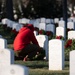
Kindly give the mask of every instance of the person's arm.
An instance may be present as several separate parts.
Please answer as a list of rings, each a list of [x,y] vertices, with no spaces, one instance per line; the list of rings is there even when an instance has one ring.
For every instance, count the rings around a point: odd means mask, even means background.
[[[30,38],[33,44],[35,44],[39,46],[38,42],[33,32],[31,30],[30,34]]]

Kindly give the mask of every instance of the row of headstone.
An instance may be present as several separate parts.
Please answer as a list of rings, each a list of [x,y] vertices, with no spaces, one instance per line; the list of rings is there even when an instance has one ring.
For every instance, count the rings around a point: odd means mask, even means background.
[[[29,75],[29,71],[28,67],[22,65],[16,64],[14,64],[14,50],[10,49],[7,48],[7,40],[2,38],[0,38],[0,75],[7,75],[5,74],[10,75]]]
[[[40,29],[38,30],[44,29],[42,30],[49,31],[53,32],[54,35],[59,36],[63,36],[65,38],[66,37],[65,30],[65,22],[62,20],[58,22],[59,24],[58,25],[60,26],[56,27],[56,28],[55,30],[55,25],[53,24],[48,24],[46,25],[45,23],[41,23],[35,22],[34,27],[36,27]],[[2,22],[3,24],[7,24],[7,28],[8,27],[12,28],[12,30],[16,29],[16,31],[20,31],[19,30],[23,25],[12,21],[7,19],[3,19]],[[75,26],[73,22],[68,22],[68,28],[71,29],[75,29]],[[59,21],[57,20],[57,18],[55,22]],[[61,29],[61,27],[62,27],[62,28]]]
[[[65,28],[63,27],[56,27],[56,36],[62,36],[65,40],[66,37]],[[68,33],[67,38],[68,39],[75,39],[75,30],[71,30],[69,31],[68,31],[67,35]],[[38,33],[38,32],[36,31],[34,32],[37,37]],[[49,27],[48,28],[51,26],[49,24]],[[51,31],[52,30],[50,30],[50,31]],[[49,31],[49,30],[48,30],[48,31]]]
[[[7,25],[7,27],[12,28],[12,30],[16,29],[16,31],[19,31],[20,28],[24,26],[23,25],[19,23],[12,21],[6,18],[2,19],[2,25]]]
[[[58,27],[55,28],[55,25],[54,24],[48,24],[46,25],[45,23],[40,23],[40,24],[38,24],[38,25],[40,25],[40,26],[35,26],[38,27],[40,31],[42,29],[46,31],[50,31],[53,32],[54,35],[56,35],[56,36],[62,36],[63,37],[66,38],[66,33],[65,33],[66,30],[65,30],[65,21],[62,20],[58,22]],[[73,22],[69,22],[67,23],[67,27],[68,29],[72,29],[75,30],[75,26]],[[37,24],[36,25],[37,25]]]
[[[39,23],[41,24],[38,23],[35,23],[34,27],[40,28],[38,29],[41,30],[42,29],[46,31],[52,31],[55,35],[56,30],[55,32],[56,28],[55,30],[55,25],[53,24]],[[67,22],[67,29],[71,29],[75,30],[75,23],[73,22]],[[60,20],[58,23],[58,27],[63,27],[65,32],[65,21],[64,20]],[[66,36],[65,33],[64,36]],[[64,32],[63,31],[63,33],[64,33]]]
[[[45,23],[41,23],[36,22],[34,23],[34,27],[36,27],[40,29],[38,30],[44,29],[42,30],[49,31],[53,32],[54,35],[55,31],[55,26],[52,24],[48,24],[46,25]],[[13,28],[12,29],[12,30],[16,29],[16,31],[19,31],[22,26],[23,28],[23,25],[19,23],[17,23],[5,18],[5,19],[2,20],[2,24],[5,25],[6,23],[7,27]]]
[[[23,24],[29,23],[34,24],[35,20],[36,21],[39,23],[47,23],[45,24],[51,23],[49,24],[54,23],[59,23],[59,21],[63,20],[62,16],[61,18],[54,18],[54,19],[42,17],[41,18],[33,19],[21,18],[17,21],[20,23],[25,23]],[[75,18],[68,18],[67,21],[70,22],[75,22]]]
[[[26,18],[19,19],[20,20],[19,23],[14,22],[6,18],[2,19],[2,22],[3,24],[7,24],[8,27],[12,27],[16,25],[12,25],[16,23],[19,26],[21,26],[23,24],[29,23],[34,25],[34,27],[38,27],[40,29],[40,25],[42,25],[44,30],[46,29],[46,26],[45,25],[47,25],[47,24],[54,24],[54,23],[58,23],[58,26],[65,27],[65,21],[62,19],[62,20],[59,20],[59,18],[55,18],[54,20],[53,19],[47,19],[47,23],[44,22],[46,21],[46,18],[40,18],[40,19],[33,19],[34,20],[26,19]],[[75,29],[75,23],[71,21],[69,21],[67,22],[67,28],[69,28],[69,29]],[[51,20],[52,23],[49,23],[50,20]],[[39,24],[41,24],[39,25]],[[21,27],[20,28],[21,28]],[[42,28],[42,27],[41,28]]]
[[[20,23],[26,24],[27,23],[34,24],[35,22],[42,23],[53,23],[54,22],[53,19],[47,18],[42,17],[42,18],[33,19],[31,20],[32,19],[22,18],[17,21]]]
[[[55,34],[55,25],[53,24],[47,24],[46,26],[46,23],[38,23],[40,24],[35,24],[35,26],[33,26],[39,28],[39,30],[50,31],[54,34]]]
[[[67,23],[67,29],[74,29],[75,31],[75,22],[69,21]],[[58,26],[65,27],[65,24],[64,20],[62,20],[58,22]]]
[[[44,35],[38,35],[38,33],[35,33],[36,39],[37,39],[40,46],[41,47],[45,49],[46,51],[46,57],[48,61],[48,49],[49,51],[48,45],[49,39],[48,41],[48,36]],[[56,36],[63,36],[65,39],[65,31],[63,27],[57,27],[56,30]],[[73,30],[71,31],[69,31],[68,34],[68,39],[75,39],[75,31]]]
[[[56,36],[61,36],[65,38],[66,36],[64,27],[56,27]]]
[[[20,28],[23,26],[22,24],[24,23],[20,24],[20,23],[17,23],[10,20],[6,18],[5,19],[2,19],[2,23],[3,25],[7,24],[7,27],[13,28],[12,29],[16,29],[16,31],[19,31]],[[50,27],[49,27],[49,25],[46,25],[46,23],[39,23],[39,22],[35,21],[33,25],[34,25],[34,27],[36,27],[39,28],[40,31],[42,28],[43,30],[48,31],[49,30],[50,31],[51,30],[51,31],[53,31],[54,34],[54,26],[53,25],[50,25]],[[24,21],[24,22],[26,22]],[[49,29],[50,28],[50,30]],[[48,28],[49,27],[49,28]]]
[[[52,19],[41,18],[30,20],[31,19],[21,18],[23,19],[19,19],[19,23],[26,23],[24,24],[28,23],[33,24],[35,26],[36,24],[36,26],[40,24],[38,23],[42,23],[48,25],[46,24],[51,24],[58,23],[59,26],[65,27],[65,21],[62,19],[59,20],[59,18],[55,18],[54,20]],[[71,29],[75,29],[75,27],[74,23],[75,21],[70,21],[72,20],[70,18],[67,23],[67,28]]]

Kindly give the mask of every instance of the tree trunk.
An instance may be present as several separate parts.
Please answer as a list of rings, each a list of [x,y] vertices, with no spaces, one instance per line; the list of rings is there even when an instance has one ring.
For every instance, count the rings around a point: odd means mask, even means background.
[[[6,0],[6,15],[8,19],[13,20],[14,20],[13,11],[13,4],[12,0]]]

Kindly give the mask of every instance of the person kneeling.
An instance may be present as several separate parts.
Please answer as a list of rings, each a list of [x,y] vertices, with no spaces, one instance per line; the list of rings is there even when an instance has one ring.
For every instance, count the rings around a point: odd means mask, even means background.
[[[15,60],[22,60],[26,61],[30,59],[30,60],[34,58],[32,57],[35,57],[37,54],[38,56],[40,52],[41,54],[42,50],[39,45],[37,40],[34,34],[34,26],[31,24],[27,24],[23,26],[19,31],[19,32],[15,38],[13,44],[15,55]]]

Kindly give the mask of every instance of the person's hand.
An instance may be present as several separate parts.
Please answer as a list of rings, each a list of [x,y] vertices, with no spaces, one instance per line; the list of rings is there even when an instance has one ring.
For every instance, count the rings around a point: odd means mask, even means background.
[[[37,52],[37,55],[39,55],[39,52]]]

